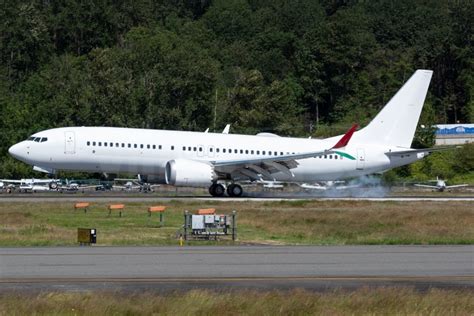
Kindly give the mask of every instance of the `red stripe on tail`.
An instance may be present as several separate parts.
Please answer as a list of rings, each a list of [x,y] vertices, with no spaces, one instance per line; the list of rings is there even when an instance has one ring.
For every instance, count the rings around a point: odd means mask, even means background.
[[[356,129],[359,126],[356,124],[354,124],[343,136],[331,149],[335,149],[344,147],[347,145]]]

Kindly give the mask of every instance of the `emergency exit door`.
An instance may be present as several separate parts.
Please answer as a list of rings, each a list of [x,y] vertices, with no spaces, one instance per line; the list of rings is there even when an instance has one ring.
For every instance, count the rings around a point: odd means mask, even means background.
[[[364,149],[359,148],[358,150],[357,148],[357,157],[356,168],[359,170],[363,170],[365,166],[365,153]]]
[[[75,154],[75,133],[73,132],[65,132],[65,154]]]

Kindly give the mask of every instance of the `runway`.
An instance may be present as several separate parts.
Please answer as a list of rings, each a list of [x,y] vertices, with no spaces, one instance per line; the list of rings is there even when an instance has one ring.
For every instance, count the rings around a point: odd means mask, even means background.
[[[225,197],[219,198],[207,196],[168,196],[148,195],[144,194],[140,196],[120,195],[86,195],[78,193],[79,194],[57,195],[37,195],[31,194],[13,195],[0,195],[0,203],[37,202],[75,202],[79,200],[86,200],[90,202],[166,202],[174,200],[185,201],[208,201],[231,202],[244,202],[248,201],[261,202],[269,202],[309,200],[332,201],[332,200],[361,201],[386,202],[388,201],[397,202],[424,201],[444,202],[455,201],[467,201],[474,202],[474,196],[470,195],[462,196],[400,196],[378,197],[331,197],[309,196],[287,196],[265,197],[243,197],[237,198]]]
[[[315,290],[325,290],[337,288],[354,288],[365,286],[407,285],[423,290],[433,287],[450,287],[474,289],[474,246],[269,246],[183,247],[68,247],[46,248],[0,248],[0,291],[86,290],[149,291],[185,290],[191,288],[236,289],[248,288],[257,289],[288,289],[297,287]]]

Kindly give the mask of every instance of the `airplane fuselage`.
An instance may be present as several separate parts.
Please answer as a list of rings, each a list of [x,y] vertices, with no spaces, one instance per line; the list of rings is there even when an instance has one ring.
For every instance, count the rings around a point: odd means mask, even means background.
[[[330,148],[339,137],[334,137],[322,140],[271,136],[260,136],[160,130],[102,127],[67,127],[47,130],[34,134],[30,138],[11,147],[10,152],[14,157],[29,164],[51,172],[59,170],[116,173],[129,173],[153,176],[158,182],[165,183],[165,166],[170,160],[183,159],[212,164],[216,161],[230,161],[241,159],[253,159],[261,157],[279,156],[311,152]],[[321,155],[311,158],[297,160],[298,167],[293,169],[291,174],[280,172],[273,174],[274,180],[300,182],[337,180],[379,172],[395,167],[411,163],[422,158],[420,154],[409,154],[404,157],[390,157],[384,153],[397,149],[381,145],[359,142],[357,131],[348,146],[328,155]]]

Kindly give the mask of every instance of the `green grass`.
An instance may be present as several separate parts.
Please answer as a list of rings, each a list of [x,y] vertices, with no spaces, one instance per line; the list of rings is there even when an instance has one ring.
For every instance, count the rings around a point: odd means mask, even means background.
[[[315,244],[319,245],[374,244],[474,244],[474,203],[469,201],[449,202],[415,202],[321,201],[307,201],[259,202],[169,201],[165,204],[169,207],[165,213],[165,225],[160,227],[157,213],[148,218],[147,209],[148,203],[127,203],[122,218],[114,211],[110,217],[104,203],[94,203],[87,213],[73,209],[73,203],[0,203],[0,246],[42,246],[75,245],[77,238],[77,228],[96,228],[98,232],[98,245],[178,245],[176,235],[183,223],[183,210],[193,211],[203,207],[214,207],[220,212],[229,214],[233,210],[237,210],[238,243],[273,244]]]
[[[375,289],[363,288],[355,291],[338,291],[319,293],[297,290],[287,292],[275,291],[234,291],[218,292],[203,290],[196,290],[160,295],[150,293],[130,294],[99,292],[77,293],[51,292],[34,295],[22,294],[0,294],[0,315],[147,315],[296,315],[471,315],[474,308],[473,292],[469,290],[431,290],[421,293],[408,288],[379,288]]]

